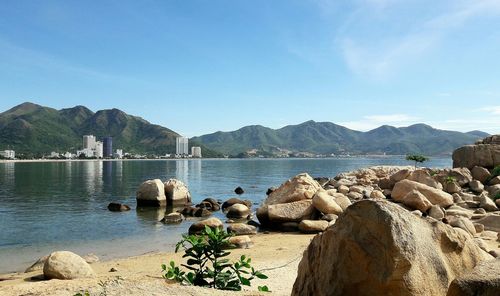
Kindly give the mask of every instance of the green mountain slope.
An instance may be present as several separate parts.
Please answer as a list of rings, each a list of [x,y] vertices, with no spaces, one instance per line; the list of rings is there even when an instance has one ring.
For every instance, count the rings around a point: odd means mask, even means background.
[[[77,106],[72,108],[57,110],[30,103],[24,103],[0,114],[0,149],[12,148],[19,153],[28,153],[35,154],[42,153],[70,151],[74,152],[82,147],[82,135],[93,134],[99,139],[106,136],[113,136],[113,147],[123,149],[127,152],[146,154],[152,153],[160,155],[175,152],[175,138],[179,135],[172,130],[150,123],[142,118],[130,115],[117,109],[102,110],[95,113],[83,106]],[[205,147],[202,147],[203,153],[206,157],[216,157],[221,155],[213,151]]]
[[[466,133],[436,129],[424,124],[418,124],[407,127],[398,128],[386,125],[367,132],[362,132],[349,129],[345,127],[328,122],[319,122],[310,121],[297,125],[291,125],[275,130],[260,126],[248,126],[233,132],[221,132],[192,138],[208,147],[230,155],[237,155],[253,149],[257,149],[263,152],[269,152],[278,149],[284,149],[296,152],[307,152],[319,154],[343,153],[358,154],[393,154],[397,155],[411,153],[420,153],[428,155],[447,155],[460,146],[473,143],[477,140],[484,137],[485,133],[478,131]]]

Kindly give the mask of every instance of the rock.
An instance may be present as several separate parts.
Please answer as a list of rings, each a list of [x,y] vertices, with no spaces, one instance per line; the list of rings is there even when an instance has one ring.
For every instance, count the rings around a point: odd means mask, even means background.
[[[352,186],[356,184],[357,183],[351,180],[341,178],[337,181],[335,182],[334,186],[337,188],[341,186],[345,186],[348,187]]]
[[[172,213],[169,213],[160,221],[166,224],[176,224],[180,223],[185,220],[185,216],[180,213],[176,212]]]
[[[500,208],[500,198],[497,198],[495,201],[496,206]]]
[[[118,269],[117,269],[113,267],[113,268],[110,269],[109,272],[112,273],[118,272]]]
[[[470,169],[477,166],[488,168],[492,168],[500,164],[500,145],[486,144],[478,144],[476,145],[468,145],[461,147],[454,151],[452,156],[453,160],[453,167],[466,167]]]
[[[168,205],[183,205],[191,203],[191,195],[188,188],[182,181],[175,179],[168,179],[164,184],[164,188],[167,201]]]
[[[484,208],[479,208],[473,212],[475,213],[473,214],[479,214],[483,215],[486,214],[486,210],[482,209]]]
[[[270,205],[286,203],[294,202],[304,200],[311,199],[321,187],[319,183],[310,176],[305,173],[304,174],[300,174],[287,181],[283,184],[277,189],[268,195],[267,199],[264,201],[264,205]]]
[[[500,176],[497,176],[489,180],[488,184],[491,186],[495,185],[499,185],[500,183]]]
[[[228,218],[240,219],[248,217],[250,214],[250,210],[246,205],[237,203],[227,208],[227,214],[226,214]]]
[[[343,194],[339,193],[331,194],[331,197],[332,195],[334,201],[341,207],[343,211],[352,204],[349,198]]]
[[[25,270],[25,273],[29,273],[31,272],[43,270],[44,265],[49,256],[50,255],[45,255],[47,256],[44,256],[39,259],[32,265]]]
[[[474,226],[472,222],[469,220],[463,217],[450,217],[449,220],[449,225],[453,227],[457,227],[462,229],[464,230],[472,236],[476,234],[476,231]]]
[[[311,199],[282,204],[277,204],[269,205],[267,209],[268,211],[268,216],[270,221],[287,222],[299,222],[305,219],[310,219],[314,213],[315,208],[313,207]]]
[[[441,190],[443,189],[443,185],[431,177],[427,170],[422,169],[418,169],[414,171],[406,178],[409,180],[413,181]]]
[[[92,253],[90,253],[82,257],[88,264],[91,264],[99,262],[100,260],[98,256]]]
[[[472,212],[461,207],[454,205],[446,209],[446,214],[452,216],[460,216],[465,217],[470,219],[472,216],[473,215]]]
[[[234,191],[237,195],[241,195],[244,194],[244,190],[240,187],[237,187]]]
[[[432,205],[428,199],[422,194],[415,190],[410,192],[403,198],[402,202],[407,206],[413,209],[420,210],[418,211],[425,212],[432,207]]]
[[[219,211],[221,207],[219,203],[213,198],[206,198],[201,202],[204,203],[209,203],[211,206],[210,211]]]
[[[251,248],[253,246],[253,242],[251,240],[249,236],[243,235],[241,236],[237,236],[229,238],[229,243],[235,246],[236,248],[245,249]]]
[[[347,196],[349,198],[355,200],[359,200],[363,199],[363,195],[362,193],[354,192],[349,192]]]
[[[500,259],[493,259],[479,263],[471,272],[467,272],[453,280],[447,292],[447,296],[475,296],[500,295]]]
[[[267,189],[266,194],[267,195],[269,195],[277,189],[275,187],[271,187]]]
[[[484,225],[485,229],[491,231],[500,232],[500,215],[499,215],[490,214],[485,217],[482,218],[475,221],[475,223],[478,223]]]
[[[498,211],[498,208],[493,200],[488,197],[484,195],[481,195],[479,199],[480,205],[478,206],[489,212],[494,211]]]
[[[471,171],[471,172],[473,179],[480,181],[481,183],[485,183],[491,176],[490,172],[485,168],[484,167],[474,166]]]
[[[139,206],[151,206],[158,207],[167,205],[167,201],[166,199],[164,185],[161,180],[157,179],[152,180],[148,180],[142,183],[139,188],[136,194],[137,204]]]
[[[414,190],[419,192],[423,195],[434,205],[439,205],[445,207],[447,207],[453,204],[453,197],[449,194],[442,191],[420,183],[408,180],[402,180],[396,184],[392,192],[391,196],[394,200],[399,201],[403,201],[403,200],[407,194]]]
[[[454,182],[446,182],[444,186],[444,191],[445,191],[451,194],[457,193],[461,192],[461,188],[458,183]]]
[[[349,192],[349,187],[345,186],[346,185],[342,185],[337,188],[338,193],[344,194],[348,194]]]
[[[401,181],[405,179],[410,175],[411,171],[410,169],[403,169],[390,176],[390,180],[396,184],[396,183]]]
[[[378,184],[381,189],[392,189],[394,187],[395,183],[390,177],[386,177],[379,179]]]
[[[195,223],[190,226],[189,230],[189,234],[198,234],[202,232],[205,228],[205,226],[207,226],[213,229],[217,228],[222,230],[223,229],[223,225],[222,221],[217,218],[212,217]]]
[[[340,216],[335,225],[315,237],[305,252],[298,268],[298,274],[293,288],[292,295],[435,295],[444,295],[452,279],[465,273],[476,266],[478,262],[488,260],[492,257],[479,248],[471,237],[440,222],[429,223],[426,219],[417,218],[403,208],[388,201],[363,200],[352,205]]]
[[[77,255],[71,252],[65,251],[51,253],[45,262],[43,269],[45,279],[52,279],[69,280],[83,278],[91,278],[96,276],[94,272],[88,263],[84,259]]]
[[[260,228],[261,226],[261,224],[256,221],[252,220],[250,220],[246,223],[249,225],[256,227],[256,228]]]
[[[370,195],[370,198],[377,199],[384,199],[386,198],[384,194],[382,194],[384,193],[378,190],[373,190]]]
[[[285,222],[283,223],[277,224],[277,229],[283,232],[297,232],[299,223],[297,222]]]
[[[484,186],[480,181],[476,180],[469,182],[469,186],[472,191],[476,193],[482,193],[484,190]]]
[[[415,211],[411,211],[412,214],[418,217],[422,217],[423,213],[419,210],[413,210]]]
[[[485,229],[484,225],[477,223],[473,223],[473,224],[475,228],[476,233],[480,233],[484,231]]]
[[[180,212],[185,216],[189,216],[194,217],[196,211],[198,211],[198,208],[194,207],[186,207]]]
[[[238,236],[241,235],[253,235],[257,233],[257,230],[255,226],[248,225],[248,224],[239,223],[235,223],[230,225],[227,227],[227,232],[229,233],[233,233]]]
[[[212,215],[212,212],[208,210],[205,208],[199,208],[193,213],[194,217],[207,217]]]
[[[319,190],[314,196],[312,199],[312,203],[315,208],[319,211],[324,214],[337,214],[337,215],[343,212],[343,209],[334,201],[333,197],[326,192],[321,190]]]
[[[494,185],[492,186],[488,186],[486,189],[490,196],[494,196],[493,197],[499,194],[500,194],[500,185]]]
[[[448,176],[449,176],[455,179],[459,186],[464,186],[466,185],[473,180],[472,174],[471,173],[469,169],[465,167],[461,167],[459,168],[454,168],[450,171],[448,172]]]
[[[328,227],[329,226],[329,222],[324,220],[302,220],[299,224],[299,230],[303,233],[317,233],[325,231]]]
[[[365,187],[357,185],[353,186],[350,187],[350,192],[358,193],[363,194],[365,190]]]
[[[321,220],[324,220],[329,222],[334,221],[338,219],[338,216],[334,214],[329,214],[327,215],[323,215],[321,218]]]
[[[252,205],[252,202],[248,200],[242,200],[238,198],[230,198],[222,204],[222,210],[225,211],[226,211],[226,209],[236,204],[240,204],[244,205],[248,208],[250,209]]]
[[[117,203],[113,202],[109,204],[107,208],[108,208],[109,211],[116,212],[120,212],[129,211],[131,208],[127,205],[126,205],[119,203]]]
[[[429,210],[429,214],[428,215],[433,218],[440,221],[442,219],[445,217],[445,213],[444,211],[441,207],[437,205],[433,205]]]

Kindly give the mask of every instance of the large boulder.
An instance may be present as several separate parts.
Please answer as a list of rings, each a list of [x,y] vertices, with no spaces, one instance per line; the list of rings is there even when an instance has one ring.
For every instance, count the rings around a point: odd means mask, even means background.
[[[491,176],[491,174],[486,168],[477,166],[474,166],[471,171],[471,173],[474,179],[480,181],[481,183],[485,183]]]
[[[50,254],[45,263],[43,268],[43,272],[45,279],[52,279],[69,280],[83,278],[90,278],[96,276],[94,272],[88,263],[81,257],[71,252],[67,251],[60,251]]]
[[[234,224],[230,224],[227,228],[227,231],[228,233],[232,233],[238,236],[239,235],[253,235],[257,233],[257,228],[254,226],[242,223],[232,223]]]
[[[500,258],[495,259],[479,263],[472,271],[457,278],[452,282],[448,290],[447,296],[495,296],[500,295]]]
[[[246,206],[251,209],[252,203],[250,200],[242,200],[238,198],[231,198],[227,200],[222,204],[222,210],[225,211],[226,211],[226,209],[236,204],[241,204]]]
[[[403,204],[404,204],[412,209],[419,210],[422,212],[426,212],[433,206],[430,202],[424,195],[417,191],[410,191],[403,199]]]
[[[238,204],[235,204],[226,209],[227,210],[227,214],[226,214],[228,218],[233,218],[238,219],[247,218],[250,214],[250,210],[246,205],[237,203]]]
[[[312,200],[308,199],[289,203],[278,204],[268,205],[267,210],[268,217],[270,221],[283,222],[299,222],[305,219],[310,219],[314,215],[315,209],[312,204]]]
[[[327,192],[322,190],[318,190],[318,191],[314,196],[312,199],[312,203],[315,208],[319,211],[326,215],[327,214],[337,214],[337,215],[343,212],[343,210],[335,201],[332,195],[328,194]]]
[[[413,181],[421,183],[437,189],[442,190],[443,188],[442,184],[434,179],[429,173],[427,170],[421,169],[417,169],[410,174],[407,179]]]
[[[453,204],[453,197],[449,194],[440,190],[414,181],[406,180],[402,180],[395,185],[391,195],[392,198],[397,201],[403,201],[407,194],[413,191],[417,191],[427,198],[433,205],[439,205],[445,207],[447,207]]]
[[[500,142],[491,138],[487,138],[474,145],[467,145],[459,148],[454,151],[452,156],[453,160],[453,167],[466,167],[471,169],[475,166],[478,166],[488,168],[492,168],[500,164]],[[492,136],[499,138],[498,134],[497,136]]]
[[[293,288],[292,295],[412,295],[445,295],[449,285],[453,279],[473,269],[478,263],[493,258],[477,245],[472,237],[441,222],[418,218],[403,208],[387,201],[364,200],[350,206],[339,218],[334,226],[329,227],[326,231],[314,238],[305,253],[298,268],[298,274]]]
[[[306,173],[298,175],[287,181],[283,184],[277,189],[268,195],[267,199],[264,201],[264,205],[270,205],[275,204],[288,203],[302,200],[311,199],[315,194],[321,187],[319,183]]]
[[[148,180],[142,183],[136,193],[137,205],[140,206],[151,206],[158,207],[167,205],[167,198],[166,200],[164,185],[161,180],[157,179],[152,180]]]
[[[164,184],[164,189],[167,201],[169,205],[183,205],[191,203],[191,195],[188,188],[182,181],[175,179],[168,179]]]
[[[325,231],[328,227],[329,226],[329,222],[325,220],[302,220],[299,224],[299,230],[304,233],[317,233]]]

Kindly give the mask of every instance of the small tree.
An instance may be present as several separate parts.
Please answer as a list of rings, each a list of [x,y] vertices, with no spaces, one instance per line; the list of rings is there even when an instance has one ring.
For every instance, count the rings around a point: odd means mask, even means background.
[[[415,163],[415,168],[417,168],[417,163],[422,163],[428,160],[429,160],[429,158],[425,156],[417,154],[410,154],[406,156],[406,160],[410,161],[414,161]]]

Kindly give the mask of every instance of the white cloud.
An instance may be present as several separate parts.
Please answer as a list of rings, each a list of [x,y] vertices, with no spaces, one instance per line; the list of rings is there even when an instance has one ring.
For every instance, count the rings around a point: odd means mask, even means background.
[[[364,116],[361,120],[355,121],[341,122],[339,124],[355,130],[365,131],[373,129],[378,127],[382,125],[386,125],[405,126],[417,123],[420,118],[404,114],[387,114],[385,115],[374,115]]]
[[[487,106],[489,107],[484,107],[478,110],[481,111],[490,113],[494,115],[500,115],[500,106]]]
[[[399,37],[379,39],[372,43],[350,36],[348,30],[337,37],[344,60],[349,69],[356,74],[377,80],[384,80],[408,64],[417,61],[424,55],[432,51],[447,34],[474,18],[486,15],[500,15],[500,0],[467,0],[452,2],[446,11],[430,19],[424,20],[408,28],[406,33]],[[399,2],[387,0],[364,0],[369,4],[365,9],[361,8],[356,10],[357,18],[364,18],[360,11],[368,18],[372,14],[371,7],[383,9]]]

